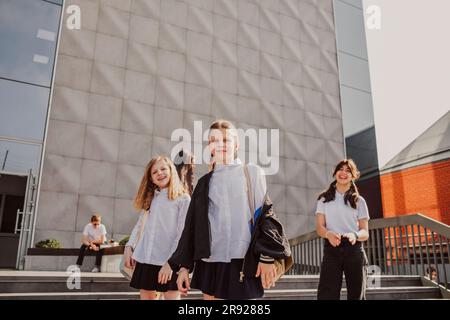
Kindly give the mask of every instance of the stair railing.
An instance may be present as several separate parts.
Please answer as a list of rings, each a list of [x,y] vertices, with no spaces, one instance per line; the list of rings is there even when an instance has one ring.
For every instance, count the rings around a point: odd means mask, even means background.
[[[363,244],[369,261],[369,266],[376,266],[380,274],[389,275],[419,275],[427,277],[448,289],[450,285],[450,271],[449,250],[450,226],[420,214],[414,214],[373,220],[369,220],[369,239]],[[317,233],[313,231],[290,240],[294,261],[294,265],[288,273],[292,275],[319,275],[323,252],[323,245],[324,239],[318,237]]]

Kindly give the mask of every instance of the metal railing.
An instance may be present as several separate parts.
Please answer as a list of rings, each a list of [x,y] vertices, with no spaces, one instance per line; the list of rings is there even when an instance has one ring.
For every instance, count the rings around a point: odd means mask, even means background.
[[[420,214],[416,214],[379,219],[369,221],[369,239],[363,244],[369,261],[369,265],[377,265],[382,275],[419,275],[429,277],[433,267],[436,271],[436,282],[449,289],[450,271],[449,250],[450,226]],[[320,267],[322,259],[324,239],[318,237],[317,233],[313,231],[290,240],[291,249],[293,254],[294,265],[287,274],[296,275],[316,275],[320,273]]]

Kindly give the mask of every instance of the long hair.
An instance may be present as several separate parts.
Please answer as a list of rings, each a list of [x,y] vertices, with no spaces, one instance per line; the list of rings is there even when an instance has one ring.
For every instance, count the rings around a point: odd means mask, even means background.
[[[150,160],[146,168],[143,176],[137,193],[134,200],[134,207],[138,210],[149,210],[151,205],[152,200],[154,196],[155,192],[158,188],[153,182],[151,178],[151,171],[154,164],[159,161],[164,161],[169,167],[170,175],[168,189],[168,198],[171,200],[175,199],[183,194],[187,193],[182,184],[179,178],[175,167],[172,161],[168,157],[164,156],[159,156]]]
[[[355,182],[360,176],[360,172],[359,172],[355,163],[352,159],[344,159],[338,163],[334,171],[332,176],[335,177],[336,173],[345,165],[347,165],[351,172],[352,177],[350,189],[346,192],[344,196],[344,200],[345,204],[350,203],[350,206],[355,209],[357,208],[357,204],[359,197],[359,192]],[[336,200],[335,199],[335,195],[337,180],[336,182],[336,178],[330,185],[328,189],[325,190],[319,195],[317,201],[324,197],[324,203]]]
[[[177,155],[174,160],[174,164],[181,182],[188,193],[192,196],[194,185],[193,187],[194,177],[194,156],[189,152],[184,150],[180,150],[180,151]],[[183,168],[185,170],[183,173]]]
[[[230,130],[231,133],[237,145],[239,143],[237,130],[235,126],[229,121],[223,119],[219,119],[219,120],[214,121],[210,126],[209,130],[218,129],[225,129]],[[215,162],[209,164],[209,171],[214,170],[215,166]],[[237,156],[237,152],[235,152],[234,157],[236,160]],[[211,157],[212,159],[212,155],[211,153]]]

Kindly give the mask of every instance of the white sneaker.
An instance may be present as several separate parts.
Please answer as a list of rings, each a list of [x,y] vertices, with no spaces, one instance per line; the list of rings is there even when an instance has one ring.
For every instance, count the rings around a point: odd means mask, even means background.
[[[91,272],[96,273],[100,272],[99,268],[98,267],[94,267]]]

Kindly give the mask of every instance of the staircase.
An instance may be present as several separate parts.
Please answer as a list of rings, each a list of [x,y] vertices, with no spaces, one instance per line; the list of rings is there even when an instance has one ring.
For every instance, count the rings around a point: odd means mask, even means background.
[[[366,297],[369,300],[423,299],[450,299],[450,263],[449,259],[450,227],[420,214],[373,220],[369,222],[370,238],[364,245],[369,261],[369,276]],[[65,272],[25,271],[0,271],[0,300],[5,299],[139,299],[139,292],[129,287],[129,283],[118,273],[81,273],[80,289],[68,290],[66,281],[68,277]],[[276,287],[265,292],[264,299],[273,300],[287,299],[304,300],[316,299],[322,257],[323,239],[319,238],[316,232],[311,232],[290,240],[294,263],[288,274],[281,278]],[[202,294],[197,291],[191,291],[185,299],[202,299]],[[433,266],[436,270],[436,278],[433,282],[428,279],[427,273]],[[341,299],[346,299],[345,282],[341,294]],[[379,283],[377,287],[370,284]]]
[[[134,289],[129,287],[129,283],[119,274],[113,273],[100,273],[96,274],[88,273],[81,273],[81,290],[67,290],[67,275],[63,272],[39,272],[17,271],[0,271],[0,300],[24,299],[28,300],[51,299],[81,299],[85,300],[114,299],[139,299],[139,293]],[[368,288],[366,296],[368,300],[419,299],[442,299],[441,291],[436,286],[426,286],[420,276],[387,276],[380,276],[381,287],[377,288]],[[281,278],[276,287],[266,291],[264,299],[271,300],[289,299],[302,300],[316,300],[319,275],[289,275]],[[185,299],[202,299],[202,294],[193,289]],[[346,300],[345,280],[344,282],[341,298]]]

